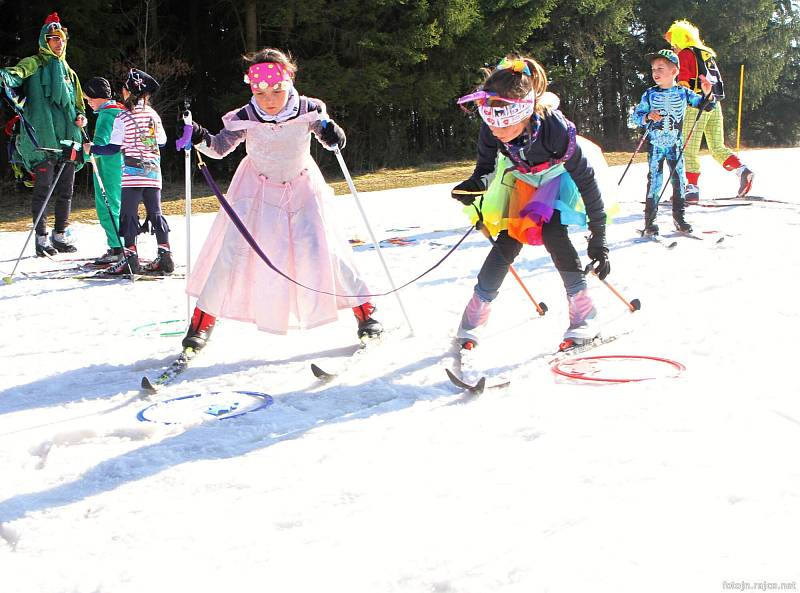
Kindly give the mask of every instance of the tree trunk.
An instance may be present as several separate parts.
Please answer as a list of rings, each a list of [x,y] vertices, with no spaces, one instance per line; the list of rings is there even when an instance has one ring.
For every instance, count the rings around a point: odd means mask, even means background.
[[[249,52],[254,52],[257,50],[258,38],[258,30],[257,26],[258,22],[257,15],[257,4],[256,0],[246,0],[245,7],[246,51]]]

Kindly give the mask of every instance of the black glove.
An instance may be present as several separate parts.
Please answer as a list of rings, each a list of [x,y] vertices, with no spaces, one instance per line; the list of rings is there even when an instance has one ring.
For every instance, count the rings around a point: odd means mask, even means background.
[[[331,120],[328,120],[323,123],[323,127],[319,137],[320,141],[324,144],[326,148],[331,149],[337,144],[340,150],[344,148],[346,144],[346,137],[341,127]]]
[[[197,123],[193,121],[192,124],[192,135],[191,140],[193,145],[203,142],[210,146],[211,135],[210,135],[209,131]]]
[[[588,243],[587,252],[594,270],[600,280],[604,280],[612,270],[608,258],[609,249],[606,241],[605,230],[605,223],[590,222],[589,226],[591,233]]]
[[[471,205],[475,199],[487,191],[486,183],[480,178],[470,178],[460,183],[451,190],[451,197],[459,201],[466,206]]]

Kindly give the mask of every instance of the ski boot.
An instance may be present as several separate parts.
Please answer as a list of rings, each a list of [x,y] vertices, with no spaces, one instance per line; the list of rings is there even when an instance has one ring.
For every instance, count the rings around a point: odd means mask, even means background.
[[[570,325],[564,335],[564,339],[559,346],[559,350],[563,351],[590,343],[599,336],[599,328],[596,319],[597,313],[587,289],[584,289],[573,295],[568,297],[568,302]]]
[[[54,229],[51,233],[51,241],[52,245],[58,252],[67,253],[73,253],[77,251],[77,249],[73,244],[69,230],[67,229],[61,232],[56,232]]]
[[[50,243],[47,235],[38,235],[37,233],[36,238],[35,248],[37,257],[47,257],[56,255],[58,252]]]
[[[104,266],[112,264],[120,259],[122,252],[122,248],[116,247],[118,248],[109,248],[106,253],[99,257],[94,260],[93,263],[94,266]]]
[[[691,225],[685,219],[685,204],[683,199],[673,199],[673,220],[677,231],[684,233],[691,233],[693,229]]]
[[[685,203],[690,204],[695,204],[699,203],[699,187],[693,184],[687,183],[685,190]]]
[[[737,171],[740,177],[740,186],[738,192],[737,197],[742,198],[746,196],[751,189],[754,176],[754,173],[750,169],[745,166],[741,166]]]
[[[659,228],[655,221],[658,209],[654,199],[647,198],[645,209],[645,221],[644,228],[642,232],[642,236],[659,235]]]
[[[374,339],[380,338],[383,331],[383,326],[371,316],[377,308],[371,302],[366,302],[356,307],[353,307],[353,311],[358,323],[358,329],[357,333],[359,340]]]
[[[488,322],[491,311],[491,301],[484,301],[475,291],[466,306],[462,316],[456,336],[463,350],[472,350],[479,344],[479,335]]]
[[[145,265],[143,269],[147,273],[158,275],[167,275],[172,273],[175,268],[174,262],[171,256],[171,251],[167,248],[159,246],[157,256],[153,261]]]
[[[130,248],[125,248],[116,263],[113,264],[101,272],[103,275],[118,276],[122,276],[132,274],[138,274],[140,271],[140,267],[138,258],[138,254],[135,247]]]
[[[186,335],[182,341],[182,347],[185,349],[189,348],[195,351],[198,351],[204,348],[215,326],[216,318],[197,307],[195,307],[190,325]]]

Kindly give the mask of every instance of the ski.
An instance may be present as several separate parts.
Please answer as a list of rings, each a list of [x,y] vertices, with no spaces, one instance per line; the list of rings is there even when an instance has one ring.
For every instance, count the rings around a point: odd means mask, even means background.
[[[534,356],[522,364],[527,365],[544,358],[549,365],[579,354],[584,353],[614,341],[633,330],[628,330],[620,333],[603,336],[599,336],[588,342],[564,348],[560,348],[554,352],[547,352]],[[498,388],[505,387],[511,384],[511,379],[503,379],[496,383],[487,385],[489,381],[489,375],[483,375],[473,384],[469,383],[457,374],[449,369],[445,369],[449,380],[456,386],[473,395],[479,395],[488,388]]]
[[[679,236],[689,238],[694,240],[705,241],[706,238],[698,235],[693,232],[681,231],[675,231],[675,236]],[[714,244],[718,244],[723,242],[726,236],[722,235],[711,242]]]
[[[611,334],[604,336],[598,336],[588,342],[571,346],[564,348],[560,348],[555,352],[549,354],[548,364],[552,364],[573,356],[592,350],[600,346],[607,344],[616,340],[623,335],[630,333],[626,331],[618,334]]]
[[[65,278],[89,281],[105,281],[130,280],[131,276],[128,274],[113,275],[105,274],[102,270],[97,272],[65,276]],[[138,273],[133,275],[133,281],[140,281],[161,280],[168,279],[184,279],[186,274],[178,273],[167,274],[159,273]],[[54,278],[59,280],[59,277]]]
[[[647,234],[642,230],[636,230],[640,235],[640,239],[644,241],[650,241],[655,242],[670,250],[677,246],[677,241],[670,241],[661,236],[657,234]]]
[[[741,199],[733,198],[722,199],[699,202],[686,202],[686,207],[693,206],[707,208],[727,208],[747,206],[752,205],[752,202],[747,202]],[[659,207],[669,208],[673,207],[671,201],[659,202]],[[735,200],[735,203],[722,203],[723,200]],[[645,204],[645,202],[641,202],[640,203]]]
[[[754,196],[747,195],[743,196],[736,196],[728,198],[722,198],[719,200],[729,200],[740,203],[755,203],[760,202],[781,204],[793,206],[798,206],[799,204],[795,202],[786,201],[766,198],[761,196]]]
[[[327,383],[332,381],[346,372],[355,365],[358,364],[367,353],[372,351],[384,341],[385,337],[372,338],[365,336],[360,339],[357,349],[347,357],[344,363],[336,372],[326,371],[315,363],[311,363],[310,367],[313,374],[320,382]]]
[[[154,380],[150,380],[146,375],[141,378],[141,388],[143,392],[149,395],[156,394],[161,389],[173,381],[173,380],[187,369],[190,363],[196,356],[198,352],[192,348],[185,348],[177,358]]]
[[[476,345],[468,340],[463,344],[457,341],[456,346],[458,349],[456,356],[455,369],[445,368],[446,374],[453,385],[473,395],[481,395],[486,388],[499,388],[509,386],[510,380],[499,380],[498,382],[487,385],[487,376],[484,374],[479,376],[475,383],[470,383],[465,379],[467,372],[473,376],[478,375],[474,368],[473,352]]]

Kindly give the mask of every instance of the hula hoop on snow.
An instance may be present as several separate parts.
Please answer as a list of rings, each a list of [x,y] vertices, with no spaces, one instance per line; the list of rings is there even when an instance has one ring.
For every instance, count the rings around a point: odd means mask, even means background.
[[[154,322],[134,327],[131,334],[144,337],[172,337],[184,334],[183,325],[177,330],[173,329],[176,324],[185,324],[185,320],[181,319]]]
[[[139,411],[137,419],[144,422],[152,422],[168,425],[188,422],[192,423],[203,422],[214,419],[221,420],[234,417],[265,408],[273,403],[273,399],[270,395],[257,392],[232,390],[219,392],[199,393],[171,398],[150,405]]]
[[[664,378],[676,378],[686,369],[684,365],[676,361],[660,357],[640,355],[599,355],[585,357],[569,358],[555,362],[551,365],[551,369],[555,374],[572,379],[604,383],[619,383],[636,382]],[[602,371],[602,361],[615,361],[625,360],[634,361],[647,361],[663,367],[667,366],[673,370],[673,374],[664,374],[659,376],[635,377],[606,377],[595,374]]]

